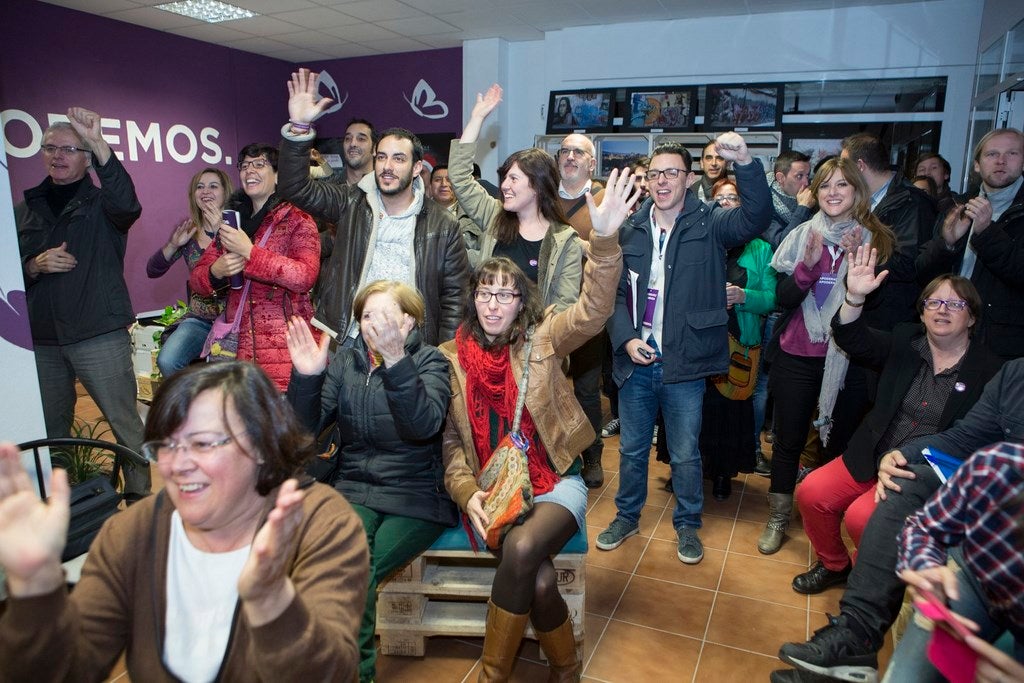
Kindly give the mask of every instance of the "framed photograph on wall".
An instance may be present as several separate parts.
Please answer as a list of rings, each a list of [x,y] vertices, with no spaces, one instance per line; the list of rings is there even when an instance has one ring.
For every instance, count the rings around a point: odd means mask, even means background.
[[[547,133],[569,133],[575,131],[584,131],[588,133],[611,132],[614,103],[614,89],[587,89],[585,90],[551,91],[548,108]]]
[[[631,88],[626,89],[627,116],[620,130],[624,132],[633,131],[686,132],[692,131],[697,107],[697,87],[671,86],[657,86],[655,87]]]
[[[598,157],[598,175],[603,178],[607,177],[613,168],[624,169],[632,169],[638,160],[648,156],[650,148],[648,140],[645,136],[639,136],[605,137],[599,136],[595,139]]]
[[[783,84],[723,84],[721,85],[708,85],[706,91],[704,121],[704,130],[781,130],[783,102]]]
[[[789,149],[803,153],[810,157],[810,165],[813,170],[821,160],[829,156],[838,155],[841,151],[842,138],[790,138],[788,146]]]

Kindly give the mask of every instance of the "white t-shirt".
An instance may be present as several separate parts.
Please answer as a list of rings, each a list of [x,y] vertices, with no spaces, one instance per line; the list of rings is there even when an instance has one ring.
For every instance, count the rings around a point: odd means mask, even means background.
[[[167,607],[165,618],[164,663],[178,678],[189,683],[213,681],[220,669],[230,635],[233,616],[238,598],[237,582],[250,551],[250,546],[223,553],[209,553],[196,549],[188,539],[179,512],[172,513],[166,585]]]

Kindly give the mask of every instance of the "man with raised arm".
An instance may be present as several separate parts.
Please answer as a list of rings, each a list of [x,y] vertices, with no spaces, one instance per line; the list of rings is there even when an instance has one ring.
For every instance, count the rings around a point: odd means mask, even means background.
[[[27,292],[27,300],[47,437],[69,437],[77,398],[74,381],[80,380],[108,421],[118,442],[138,452],[143,440],[143,425],[136,406],[137,387],[131,360],[131,343],[127,328],[135,319],[123,271],[128,232],[142,212],[131,178],[101,134],[101,115],[76,106],[66,112],[70,123],[53,123],[43,135],[42,158],[49,178],[24,193],[25,200],[14,209]],[[149,468],[127,467],[125,493],[147,494],[150,487]],[[101,184],[97,187],[86,172],[91,167]]]
[[[691,156],[681,144],[660,144],[653,152],[647,176],[651,198],[628,219],[619,234],[625,260],[614,312],[607,325],[614,351],[613,370],[619,393],[621,428],[619,487],[615,500],[618,513],[608,528],[598,536],[597,548],[610,551],[638,532],[640,514],[646,499],[649,455],[655,421],[660,408],[665,421],[673,487],[676,503],[672,522],[678,536],[678,560],[694,565],[703,559],[703,547],[697,533],[702,524],[703,502],[701,460],[698,445],[706,377],[724,373],[728,366],[725,252],[762,234],[771,218],[771,201],[764,169],[752,156],[742,136],[730,131],[719,136],[712,151],[725,162],[733,162],[742,204],[733,209],[705,205],[688,189],[695,182]]]
[[[469,275],[467,255],[457,223],[440,205],[426,200],[425,189],[419,177],[422,166],[423,148],[418,138],[406,129],[394,128],[381,132],[374,157],[374,173],[365,175],[356,185],[341,185],[309,178],[309,154],[315,134],[312,123],[332,101],[317,94],[317,74],[301,68],[289,81],[289,122],[283,127],[278,173],[278,194],[312,215],[337,225],[334,249],[321,279],[320,301],[312,324],[327,331],[342,343],[358,334],[358,321],[352,320],[352,302],[357,291],[364,285],[379,279],[398,280],[418,289],[427,304],[422,332],[427,343],[434,345],[453,338],[460,318],[461,297]]]

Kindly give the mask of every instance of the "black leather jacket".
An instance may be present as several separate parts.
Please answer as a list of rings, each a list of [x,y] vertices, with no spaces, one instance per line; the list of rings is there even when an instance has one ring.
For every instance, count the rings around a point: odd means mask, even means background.
[[[283,138],[280,148],[277,192],[283,198],[314,216],[336,224],[336,236],[331,255],[320,278],[320,298],[315,317],[341,335],[345,334],[352,316],[352,305],[363,269],[373,225],[372,209],[363,188],[310,179],[308,159],[312,141],[296,142]],[[435,345],[453,338],[461,317],[462,294],[469,281],[469,264],[459,226],[449,213],[431,201],[425,201],[416,221],[414,247],[417,258],[415,270],[416,286],[426,302],[425,320],[422,329],[425,344]]]

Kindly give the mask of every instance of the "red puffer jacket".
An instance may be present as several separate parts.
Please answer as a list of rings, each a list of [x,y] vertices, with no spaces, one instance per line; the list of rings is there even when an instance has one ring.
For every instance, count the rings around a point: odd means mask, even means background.
[[[291,371],[291,363],[285,339],[287,319],[294,313],[309,322],[313,314],[309,293],[318,276],[320,242],[314,219],[290,203],[281,201],[269,211],[254,236],[251,256],[243,272],[246,279],[251,280],[248,299],[242,307],[238,359],[256,362],[284,392],[287,388]],[[209,269],[223,252],[214,241],[207,249],[190,275],[190,286],[197,293],[206,297],[227,286],[227,281],[214,278]],[[231,290],[228,297],[227,316],[232,319],[239,307],[242,290]],[[273,230],[263,248],[257,246],[268,230]]]

